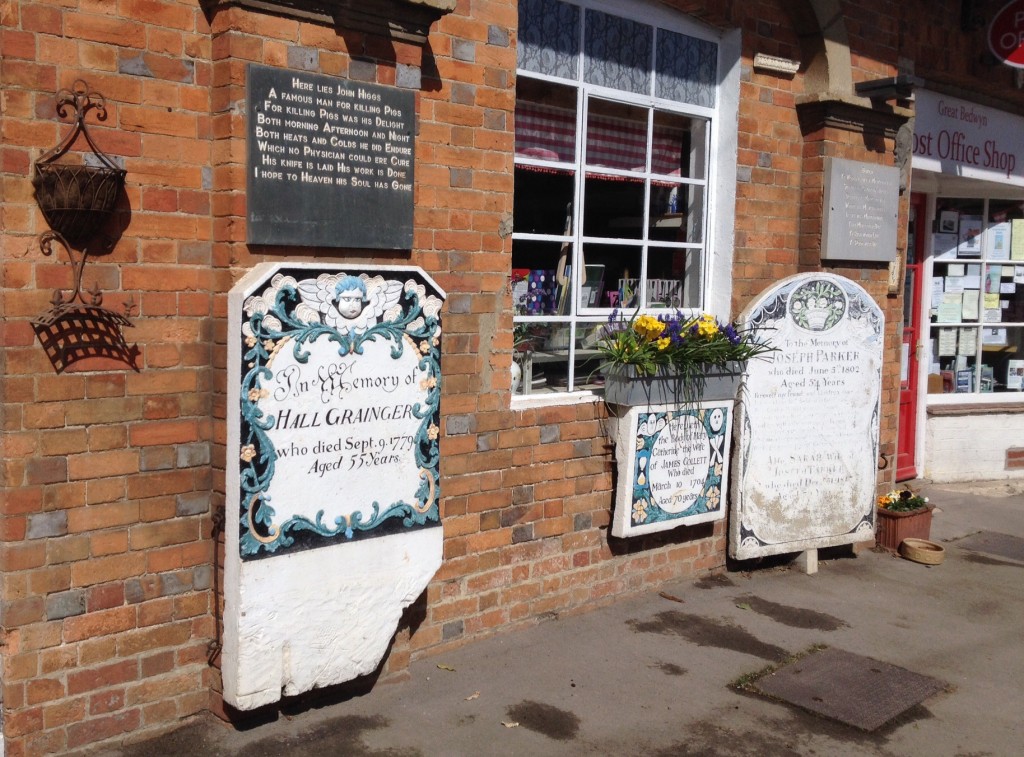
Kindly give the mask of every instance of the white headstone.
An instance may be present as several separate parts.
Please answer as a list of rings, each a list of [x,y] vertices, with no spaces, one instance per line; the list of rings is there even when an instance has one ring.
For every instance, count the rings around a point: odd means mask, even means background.
[[[440,309],[445,295],[421,269],[307,264],[264,264],[247,274],[229,294],[228,434],[225,617],[223,669],[225,701],[238,709],[251,709],[307,690],[346,681],[373,671],[382,660],[404,609],[418,597],[440,565],[442,548],[439,508]]]
[[[788,278],[761,295],[739,319],[779,351],[747,363],[737,414],[738,455],[734,463],[734,482],[730,529],[730,554],[738,560],[870,540],[874,533],[884,322],[882,310],[860,286],[846,278],[824,273],[807,273]]]

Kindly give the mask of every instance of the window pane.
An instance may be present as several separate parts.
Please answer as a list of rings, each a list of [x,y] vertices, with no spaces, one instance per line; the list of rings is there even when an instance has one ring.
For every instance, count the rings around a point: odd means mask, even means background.
[[[706,178],[707,163],[706,120],[696,119],[680,114],[663,111],[655,111],[652,146],[651,171],[657,174],[702,180]]]
[[[584,41],[584,80],[593,84],[639,94],[649,94],[651,90],[651,72],[653,37],[653,27],[626,19],[587,9],[585,20],[586,27]]]
[[[575,162],[575,150],[577,121],[576,90],[572,88],[522,77],[517,81],[515,125],[515,157],[562,162]]]
[[[518,315],[551,315],[568,312],[566,266],[572,264],[572,251],[570,243],[540,242],[525,240],[513,240],[512,296],[514,312]]]
[[[1018,271],[1022,280],[1024,280],[1024,266],[993,263],[985,263],[983,285],[982,320],[986,323],[995,323],[1024,322],[1024,281],[1017,283]]]
[[[518,355],[517,361],[524,368],[519,394],[541,394],[559,391],[599,388],[604,383],[600,371],[601,357],[595,346],[603,324],[581,323],[574,327],[569,324],[555,324],[548,327],[549,336],[543,346],[531,352]]]
[[[698,243],[703,241],[704,188],[698,186],[678,184],[654,183],[651,188],[648,238],[654,241],[664,241]]]
[[[579,7],[550,0],[519,0],[519,43],[517,47],[517,63],[519,68],[539,73],[575,80],[578,75],[579,27]]]
[[[702,302],[704,227],[708,193],[710,119],[676,112],[669,102],[716,108],[718,44],[628,19],[555,0],[520,0],[515,133],[515,169],[512,282],[517,366],[523,370],[517,392],[525,394],[601,387],[596,345],[610,308],[699,308]],[[663,107],[654,109],[652,97],[660,97]]]
[[[586,162],[588,166],[643,172],[647,170],[648,109],[641,107],[592,98],[589,102],[586,136]]]
[[[572,201],[574,194],[575,172],[551,169],[539,170],[531,166],[517,166],[515,170],[514,197],[514,232],[542,234],[572,234]]]
[[[641,268],[642,247],[636,246],[601,244],[589,244],[584,247],[584,263],[581,287],[586,284],[588,270],[592,281],[600,274],[602,283],[600,295],[596,297],[596,302],[600,302],[602,307],[615,307],[634,308],[639,305],[639,279]]]
[[[648,254],[647,302],[649,307],[686,308],[698,308],[700,304],[701,269],[700,264],[701,256],[699,250],[692,250],[651,247]]]
[[[1021,391],[1024,377],[1024,329],[1011,327],[999,327],[990,329],[986,327],[983,331],[982,360],[979,388],[983,392]]]
[[[960,393],[977,391],[975,374],[976,372],[979,329],[975,327],[960,328],[954,327],[933,327],[931,331],[933,364],[928,386],[929,393]],[[937,366],[938,373],[934,372]]]
[[[643,231],[643,217],[645,197],[645,182],[641,179],[632,179],[624,177],[606,177],[595,174],[588,174],[584,184],[583,211],[583,232],[585,236],[627,239],[640,239]]]
[[[936,217],[939,221],[940,234],[933,241],[936,247],[935,254],[943,258],[962,259],[977,259],[981,257],[981,233],[983,226],[983,201],[976,199],[963,199],[939,198],[936,207]]]
[[[715,106],[715,89],[717,82],[717,60],[718,48],[715,43],[698,39],[684,34],[658,29],[658,36],[655,93],[658,97],[710,108]]]
[[[931,323],[948,324],[963,322],[978,322],[981,317],[981,309],[982,266],[980,262],[968,259],[963,261],[944,260],[935,262],[933,268],[934,288],[931,294]]]

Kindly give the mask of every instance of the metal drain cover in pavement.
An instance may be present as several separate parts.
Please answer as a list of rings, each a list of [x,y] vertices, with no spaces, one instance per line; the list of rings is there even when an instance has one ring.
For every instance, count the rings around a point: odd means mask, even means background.
[[[1024,539],[1010,535],[996,532],[982,531],[954,542],[957,547],[1000,557],[1016,561],[1024,562]]]
[[[945,683],[890,664],[840,650],[829,648],[803,657],[753,682],[752,687],[760,693],[866,731],[873,731],[925,699],[945,689]]]

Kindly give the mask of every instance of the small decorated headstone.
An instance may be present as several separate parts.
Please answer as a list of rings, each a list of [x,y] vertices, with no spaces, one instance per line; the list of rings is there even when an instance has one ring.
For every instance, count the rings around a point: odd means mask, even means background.
[[[232,289],[229,308],[228,479],[225,593],[224,688],[226,702],[240,709],[250,709],[298,693],[371,673],[381,661],[403,611],[423,590],[440,565],[442,549],[439,508],[440,309],[445,295],[421,269],[268,263],[253,270]]]
[[[872,298],[855,282],[832,274],[810,273],[787,278],[761,295],[742,315],[740,321],[779,350],[747,364],[737,414],[739,453],[736,460],[730,528],[730,555],[739,560],[871,540],[874,532],[876,474],[878,457],[884,315]]]
[[[716,400],[689,404],[631,406],[616,424],[616,455],[618,467],[618,481],[612,535],[622,537],[635,536],[724,518],[733,408],[733,400]]]

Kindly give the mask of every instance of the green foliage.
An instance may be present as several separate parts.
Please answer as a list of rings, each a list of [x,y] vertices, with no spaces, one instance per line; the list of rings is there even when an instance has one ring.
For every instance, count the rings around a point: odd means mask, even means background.
[[[618,321],[616,310],[610,318],[603,337],[598,345],[604,359],[603,367],[632,366],[640,376],[652,376],[661,369],[670,369],[680,374],[684,381],[694,379],[703,366],[712,365],[721,366],[731,362],[742,362],[775,350],[765,342],[756,340],[750,330],[740,330],[733,324],[722,325],[710,314],[689,318],[677,311],[674,315],[658,317],[634,314],[628,321]]]
[[[893,490],[888,494],[878,498],[878,506],[883,509],[893,512],[908,512],[924,508],[928,502],[927,497],[920,496],[908,489],[902,490]]]

